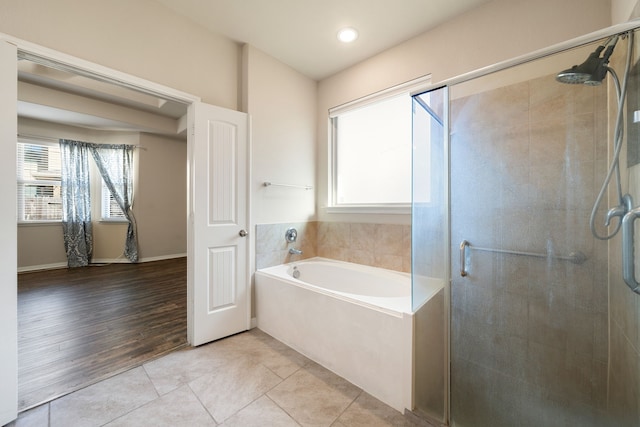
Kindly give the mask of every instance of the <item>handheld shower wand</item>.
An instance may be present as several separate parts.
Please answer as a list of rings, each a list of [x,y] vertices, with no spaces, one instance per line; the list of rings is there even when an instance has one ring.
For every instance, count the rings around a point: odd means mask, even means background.
[[[590,226],[593,236],[601,240],[608,240],[615,236],[621,227],[623,216],[632,209],[632,200],[629,194],[622,194],[619,160],[624,134],[623,119],[623,110],[627,89],[627,83],[631,61],[633,42],[633,32],[626,33],[628,38],[627,55],[622,87],[615,71],[607,65],[620,36],[615,35],[607,39],[605,43],[597,47],[582,64],[574,66],[557,74],[556,79],[559,83],[578,84],[584,84],[593,86],[601,84],[608,72],[611,74],[616,91],[618,101],[614,135],[614,148],[613,159],[600,191],[594,203],[590,217]],[[604,223],[606,227],[610,226],[612,217],[620,217],[612,233],[602,236],[598,234],[595,225],[595,217],[614,173],[616,178],[616,186],[618,205],[608,210]]]
[[[604,44],[597,47],[582,64],[574,66],[561,72],[556,75],[556,80],[561,83],[572,84],[578,84],[597,85],[601,84],[605,77],[608,70],[609,59],[619,38],[617,35],[609,38]],[[603,51],[605,52],[600,56]]]

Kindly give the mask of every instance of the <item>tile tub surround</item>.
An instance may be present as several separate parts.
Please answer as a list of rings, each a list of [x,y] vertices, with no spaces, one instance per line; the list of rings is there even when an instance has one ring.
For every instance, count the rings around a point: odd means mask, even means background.
[[[256,225],[256,269],[264,268],[300,260],[317,256],[317,222],[299,222],[297,223],[267,224],[260,224]],[[298,233],[297,241],[293,243],[289,243],[285,239],[286,230],[292,227],[296,229]],[[290,248],[300,249],[303,253],[300,255],[293,255],[288,252]]]
[[[433,426],[411,414],[403,415],[372,397],[345,380],[311,361],[258,329],[253,330],[199,347],[181,350],[23,413],[9,427],[102,426],[157,426],[194,425],[201,426],[333,426],[338,427],[361,426]]]
[[[411,272],[411,225],[335,222],[308,222],[306,223],[270,224],[260,224],[256,226],[256,268],[259,269],[317,256],[398,271]],[[287,243],[284,238],[285,232],[290,227],[295,227],[298,231],[298,243]],[[303,255],[292,255],[287,252],[291,246],[303,250]]]

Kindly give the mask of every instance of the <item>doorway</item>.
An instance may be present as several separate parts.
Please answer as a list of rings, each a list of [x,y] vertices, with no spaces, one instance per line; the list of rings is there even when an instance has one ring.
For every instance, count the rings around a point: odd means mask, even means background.
[[[178,122],[187,131],[187,341],[194,346],[250,329],[250,250],[253,240],[249,218],[249,119],[247,114],[202,103],[198,97],[8,36],[4,36],[0,47],[0,88],[6,96],[0,102],[0,137],[7,141],[15,141],[18,132],[16,100],[18,95],[16,74],[18,58],[31,60],[39,64],[80,75],[187,106],[187,116]],[[4,382],[0,392],[0,423],[8,423],[17,417],[17,238],[17,228],[14,208],[0,215],[0,232],[6,244],[0,248],[1,273],[3,285],[0,289],[0,336],[4,344],[0,357],[0,378]],[[15,144],[5,144],[0,171],[0,190],[10,206],[15,203],[16,189]],[[225,206],[229,208],[219,212],[211,211],[214,206]],[[206,299],[202,295],[215,296]]]
[[[56,141],[61,138],[101,143],[127,143],[138,147],[135,157],[134,213],[137,217],[141,264],[128,264],[122,257],[127,223],[110,221],[102,217],[100,176],[92,175],[92,212],[94,235],[94,255],[91,267],[67,270],[60,222],[19,216],[18,235],[18,384],[19,410],[24,410],[122,371],[186,345],[187,264],[186,260],[187,242],[186,196],[187,192],[187,147],[185,126],[187,110],[186,104],[167,100],[24,59],[18,62],[18,139],[29,144],[56,147]],[[46,162],[36,167],[38,176],[53,177],[55,168]]]

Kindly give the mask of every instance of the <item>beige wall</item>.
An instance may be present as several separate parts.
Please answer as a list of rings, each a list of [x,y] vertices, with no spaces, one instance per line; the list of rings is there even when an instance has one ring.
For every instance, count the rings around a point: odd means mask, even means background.
[[[611,15],[612,23],[615,24],[625,22],[632,18],[637,17],[637,13],[634,17],[634,9],[636,9],[639,3],[637,0],[611,0]]]
[[[315,218],[316,134],[316,82],[251,46],[246,45],[243,52],[244,78],[243,110],[251,115],[252,149],[252,178],[251,183],[252,205],[252,220],[254,224],[311,220]],[[273,186],[265,187],[264,182],[314,186],[313,190]]]
[[[186,142],[169,138],[148,134],[140,134],[140,143],[144,148],[139,153],[138,183],[134,209],[138,224],[140,258],[144,260],[182,254],[187,254],[187,147]]]
[[[207,31],[152,0],[111,0],[107,1],[91,0],[62,0],[50,1],[18,0],[0,0],[0,31],[25,40],[192,94],[200,96],[204,102],[232,109],[238,109],[238,92],[240,48],[235,42]]]
[[[251,116],[251,156],[252,160],[250,185],[251,197],[251,222],[254,226],[251,239],[253,246],[251,257],[251,271],[266,255],[258,252],[265,248],[278,247],[284,240],[284,234],[277,236],[260,232],[271,228],[260,228],[263,223],[298,223],[302,232],[306,221],[315,219],[315,168],[316,163],[315,156],[316,82],[251,46],[244,45],[242,55],[242,110]],[[267,188],[262,184],[266,181],[276,183],[313,186],[314,190],[271,186]],[[255,292],[251,285],[252,300],[251,317],[255,317]],[[305,246],[306,256],[311,254]]]
[[[328,141],[327,110],[343,103],[423,75],[432,74],[434,83],[508,59],[609,26],[611,22],[611,5],[609,0],[542,0],[534,2],[519,0],[494,0],[417,37],[388,50],[340,73],[319,82],[318,95],[318,149],[317,153],[318,183],[318,219],[324,221],[373,222],[409,223],[410,219],[408,215],[385,216],[381,215],[349,215],[327,214],[324,208],[327,200]]]

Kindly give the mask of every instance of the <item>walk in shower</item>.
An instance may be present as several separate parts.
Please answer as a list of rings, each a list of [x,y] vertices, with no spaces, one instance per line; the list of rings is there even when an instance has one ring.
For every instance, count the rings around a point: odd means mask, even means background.
[[[634,224],[640,203],[640,74],[638,40],[625,26],[559,46],[539,54],[456,79],[414,96],[414,174],[413,257],[414,285],[420,275],[443,278],[447,283],[444,296],[445,334],[443,400],[421,399],[416,389],[416,410],[457,427],[545,426],[628,427],[640,425],[640,296],[633,291],[640,251],[632,252],[640,243]],[[426,355],[415,353],[416,370]]]

